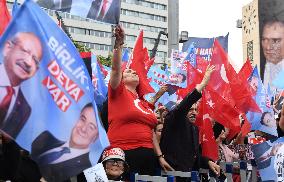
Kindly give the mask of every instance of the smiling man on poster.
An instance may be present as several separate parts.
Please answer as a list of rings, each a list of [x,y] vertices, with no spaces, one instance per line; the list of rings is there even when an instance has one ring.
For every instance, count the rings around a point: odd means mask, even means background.
[[[52,177],[52,179],[46,178],[48,180],[64,179],[77,174],[78,170],[82,171],[92,165],[89,160],[89,148],[90,144],[96,140],[98,136],[98,132],[95,114],[92,103],[90,103],[84,106],[76,123],[71,132],[70,137],[68,141],[61,141],[54,136],[48,131],[43,132],[33,141],[32,146],[32,151],[31,156],[36,162],[42,166],[41,171],[48,176]],[[72,166],[72,168],[64,168],[64,166]]]
[[[20,86],[22,82],[30,78],[35,74],[38,69],[42,56],[42,44],[39,38],[34,33],[30,32],[20,32],[15,35],[7,40],[4,45],[2,52],[3,58],[3,64],[0,64],[0,70],[1,74],[0,83],[0,129],[5,131],[10,137],[16,138],[17,136],[29,117],[31,112],[31,108],[25,98],[23,94]]]
[[[69,38],[47,14],[36,4],[31,0],[26,0],[21,6],[6,31],[2,36],[0,40],[0,52],[5,58],[13,58],[15,61],[9,61],[9,65],[0,70],[1,75],[0,80],[4,78],[2,76],[13,71],[18,74],[13,74],[12,78],[15,79],[15,75],[19,77],[18,81],[22,81],[18,94],[21,92],[30,108],[30,112],[25,116],[19,115],[24,111],[18,110],[18,114],[13,115],[13,121],[26,119],[22,127],[20,123],[5,122],[7,127],[0,128],[3,132],[9,133],[9,128],[15,129],[19,127],[17,136],[12,136],[20,147],[32,153],[33,159],[37,160],[42,176],[50,182],[63,181],[79,173],[97,163],[102,152],[109,144],[107,136],[101,122],[94,98],[94,91],[90,77],[77,49]],[[63,153],[54,154],[61,148],[65,149]],[[6,65],[4,58],[0,60],[0,64]],[[9,100],[7,96],[2,96],[1,100]],[[22,104],[19,106],[29,108]],[[15,81],[10,81],[12,85]],[[7,78],[11,78],[8,74]],[[52,176],[56,175],[56,179]],[[7,53],[14,53],[10,55]]]

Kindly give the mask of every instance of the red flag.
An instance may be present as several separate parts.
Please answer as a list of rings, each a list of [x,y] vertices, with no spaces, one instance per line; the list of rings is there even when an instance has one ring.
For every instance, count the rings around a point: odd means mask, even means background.
[[[249,60],[247,60],[242,67],[238,74],[239,79],[245,81],[243,80],[247,80],[250,76],[253,70],[253,66],[252,68],[251,64]]]
[[[202,73],[197,71],[189,62],[186,62],[187,66],[187,88],[181,88],[176,91],[177,95],[181,98],[183,98],[195,88],[196,84],[200,83],[202,80]]]
[[[148,53],[148,49],[147,48],[143,48],[146,49],[147,53],[145,59],[145,68],[148,72],[150,68],[153,64],[155,59],[156,58],[150,58]]]
[[[224,97],[223,93],[222,92],[222,87],[224,87],[224,85],[228,84],[228,81],[227,76],[225,70],[225,68],[228,64],[228,59],[227,55],[224,51],[222,47],[217,40],[214,43],[213,51],[210,64],[215,66],[215,71],[212,73],[211,78],[209,84],[212,88],[220,93],[220,95]]]
[[[220,72],[215,73],[215,74],[212,81],[217,80],[222,83],[218,88],[215,87],[218,92],[223,94],[222,95],[226,100],[231,102],[231,105],[236,106],[242,113],[246,113],[248,111],[256,112],[260,112],[261,111],[253,98],[253,97],[250,90],[250,86],[244,76],[249,74],[248,73],[251,69],[247,63],[244,66],[239,74],[236,73],[236,72],[230,63],[229,63],[227,54],[217,40],[216,40],[214,44],[214,49],[212,59],[216,67],[220,68]],[[225,83],[224,78],[222,82],[219,77],[225,78],[227,79],[227,83],[229,83],[230,88],[228,91],[228,84]],[[225,70],[223,72],[222,67],[224,65]],[[245,74],[240,76],[239,77],[240,74]],[[215,84],[217,84],[213,82],[209,82]],[[221,76],[223,73],[225,75]]]
[[[206,106],[211,117],[221,124],[225,127],[231,129],[231,130],[240,131],[239,112],[238,110],[231,106],[229,102],[227,102],[224,98],[219,95],[219,93],[214,90],[209,86],[208,85],[204,91],[205,97],[204,103],[205,102],[206,102]]]
[[[11,16],[7,8],[6,1],[7,0],[0,0],[0,36],[2,35],[9,23],[11,19]]]
[[[202,113],[202,117],[203,121],[201,126],[199,126],[199,128],[201,135],[202,157],[203,156],[205,156],[213,160],[213,161],[217,161],[218,159],[218,146],[215,139],[214,134],[212,127],[212,123],[208,113],[209,113],[205,104],[205,102],[203,102],[205,100],[205,96],[203,94],[202,105],[200,106],[203,108],[198,111]]]
[[[239,113],[237,109],[236,109],[216,91],[211,88],[208,84],[203,93],[205,96],[203,99],[203,101],[207,107],[207,110],[210,116],[211,117],[224,126],[230,129],[240,131]],[[195,85],[201,82],[202,78],[202,73],[199,72],[189,64],[188,67],[188,74],[189,72],[194,75],[194,79],[192,81]]]
[[[203,74],[205,72],[207,67],[209,63],[209,62],[204,59],[200,56],[197,56],[196,59],[196,69],[202,72]]]
[[[81,59],[82,58],[89,58],[90,60],[91,56],[91,52],[80,52]]]
[[[242,115],[242,116],[244,120],[244,124],[243,124],[241,129],[242,135],[242,137],[245,137],[251,130],[251,125],[248,120],[245,114]]]
[[[236,76],[236,73],[233,67],[229,67],[230,65],[228,61],[228,57],[227,54],[217,40],[214,42],[213,53],[211,59],[211,64],[215,66],[215,71],[212,73],[211,78],[208,85],[209,85],[223,97],[230,105],[234,107],[235,105],[235,101],[232,96],[228,78]],[[226,71],[227,68],[229,68],[231,73],[229,75]]]
[[[149,85],[150,81],[147,77],[147,72],[145,63],[147,58],[149,57],[148,55],[148,51],[147,49],[143,47],[143,30],[141,30],[139,35],[137,38],[136,43],[133,49],[131,61],[130,59],[130,69],[134,69],[139,77],[139,84],[137,90],[139,97],[143,97],[146,94],[154,92],[154,89]]]

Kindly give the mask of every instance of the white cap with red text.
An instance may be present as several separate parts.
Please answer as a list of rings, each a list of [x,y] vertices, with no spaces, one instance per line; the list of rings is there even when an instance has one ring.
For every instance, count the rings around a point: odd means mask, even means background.
[[[125,154],[123,150],[119,148],[110,148],[112,149],[108,149],[103,152],[102,158],[102,162],[103,162],[110,159],[120,159],[124,161],[125,161]]]

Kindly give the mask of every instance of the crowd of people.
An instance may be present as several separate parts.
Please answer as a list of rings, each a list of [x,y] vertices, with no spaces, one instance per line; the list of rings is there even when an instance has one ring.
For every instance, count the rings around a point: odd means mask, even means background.
[[[155,107],[155,103],[168,89],[166,85],[162,86],[151,101],[146,101],[140,91],[141,87],[139,77],[135,70],[127,68],[122,69],[122,52],[125,36],[124,31],[121,26],[117,26],[114,33],[115,41],[108,91],[108,98],[105,102],[102,108],[101,117],[110,142],[110,147],[104,151],[99,162],[102,163],[109,180],[118,180],[129,181],[131,173],[136,173],[154,176],[161,170],[170,171],[174,170],[187,172],[199,170],[200,168],[209,169],[218,177],[223,176],[219,163],[221,161],[230,162],[237,161],[244,158],[244,153],[235,153],[227,145],[231,143],[236,144],[242,144],[246,143],[246,139],[240,134],[229,140],[227,137],[229,130],[220,124],[211,119],[215,139],[218,146],[218,160],[214,160],[203,155],[202,152],[200,132],[195,123],[202,91],[207,85],[216,66],[211,65],[207,66],[202,81],[196,85],[194,89],[185,96],[172,110],[168,110],[163,106]],[[0,180],[25,181],[46,181],[42,177],[39,169],[37,163],[44,165],[46,161],[42,153],[53,148],[52,146],[41,141],[41,137],[53,137],[47,130],[38,136],[32,145],[32,151],[31,155],[20,147],[12,140],[1,134],[0,141]],[[35,38],[29,34],[19,34],[7,47],[8,52],[13,52],[13,47],[18,46],[21,42],[22,37],[31,39]],[[279,137],[283,136],[284,126],[284,106],[278,116],[277,128]],[[77,123],[72,131],[70,138],[71,143],[76,147],[76,141],[72,136],[76,134],[76,128],[83,123],[79,118]],[[92,105],[86,105],[82,110],[80,116],[88,114],[93,111]],[[93,114],[91,119],[83,122],[94,126],[89,129],[96,128],[96,120]],[[77,181],[86,181],[83,172],[77,176]],[[97,138],[97,133],[94,133],[86,143],[89,143]],[[186,178],[176,178],[177,182],[191,180]],[[33,75],[36,70],[36,60],[31,66],[34,70]],[[257,132],[264,137],[270,138],[265,133]],[[60,141],[60,146],[67,142]],[[235,180],[239,180],[238,175],[236,175]],[[54,172],[49,171],[51,177]],[[37,161],[35,164],[31,157]],[[18,133],[11,133],[12,136]],[[75,164],[68,164],[74,167]],[[29,65],[21,64],[26,67]],[[50,169],[47,165],[46,170]],[[241,116],[239,121],[242,122]],[[37,57],[41,57],[40,53]]]

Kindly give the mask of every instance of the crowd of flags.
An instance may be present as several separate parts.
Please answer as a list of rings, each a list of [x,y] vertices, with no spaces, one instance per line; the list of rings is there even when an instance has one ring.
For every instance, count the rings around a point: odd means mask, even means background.
[[[199,105],[199,112],[196,123],[202,134],[203,141],[202,142],[203,154],[214,160],[218,159],[218,150],[212,129],[211,118],[230,129],[229,137],[233,137],[239,133],[243,136],[247,135],[251,130],[260,130],[272,135],[277,136],[276,128],[271,128],[263,126],[259,123],[262,113],[267,112],[273,113],[271,102],[273,95],[269,87],[265,89],[258,73],[257,67],[253,68],[249,60],[246,61],[240,71],[237,73],[231,64],[227,53],[216,38],[212,49],[212,54],[210,58],[210,62],[201,57],[196,54],[196,43],[192,42],[187,48],[185,52],[174,51],[179,59],[181,65],[180,69],[184,70],[186,74],[186,86],[183,88],[169,82],[169,77],[173,74],[171,70],[176,69],[174,61],[170,68],[167,66],[162,67],[154,64],[154,58],[150,58],[147,48],[143,44],[143,31],[140,31],[134,47],[132,51],[128,48],[123,49],[122,58],[122,69],[130,68],[135,70],[139,77],[138,96],[150,99],[152,94],[159,90],[161,86],[168,85],[169,91],[160,98],[157,103],[165,106],[170,110],[174,107],[177,102],[185,97],[202,79],[208,64],[215,65],[215,70],[211,77],[209,84],[202,93],[202,98]],[[99,111],[107,98],[109,76],[111,68],[101,64],[95,53],[91,53],[92,82],[94,89],[94,99]],[[16,0],[13,6],[12,17],[7,8],[5,0],[0,0],[0,36],[4,33],[7,26],[19,10],[19,6]],[[281,72],[272,84],[280,89],[284,89],[284,81],[283,83],[284,72]],[[254,92],[249,80],[257,79],[257,90]],[[240,124],[240,114],[245,121]]]

